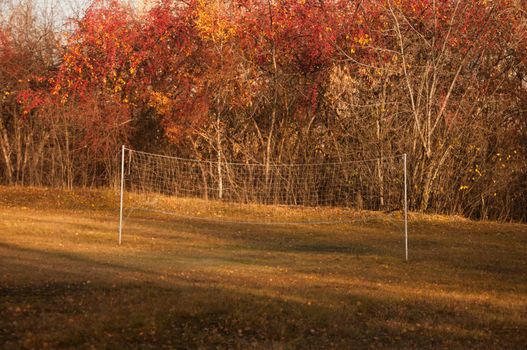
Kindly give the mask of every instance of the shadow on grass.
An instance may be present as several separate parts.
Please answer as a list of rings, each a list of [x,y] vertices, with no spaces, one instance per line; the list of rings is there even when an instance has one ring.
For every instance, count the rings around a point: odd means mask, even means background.
[[[314,254],[323,256],[328,255],[354,257],[365,257],[376,256],[384,260],[404,261],[403,232],[398,232],[399,227],[392,227],[388,229],[377,222],[348,225],[260,225],[237,223],[226,223],[195,219],[189,220],[177,219],[163,220],[140,217],[139,220],[145,229],[154,228],[154,233],[158,238],[184,240],[178,235],[172,236],[173,232],[191,231],[198,234],[228,240],[224,247],[232,250],[241,249],[257,252]],[[426,223],[418,222],[412,225],[409,238],[410,246],[410,262],[420,264],[439,264],[444,271],[451,270],[456,273],[462,271],[469,273],[487,273],[498,279],[525,283],[524,272],[527,267],[526,256],[520,249],[512,250],[513,246],[522,247],[524,238],[515,236],[516,242],[509,240],[508,250],[504,250],[503,257],[495,249],[492,254],[485,254],[489,236],[467,230],[462,236],[453,230],[454,224],[450,222],[437,223],[426,231]],[[142,233],[135,227],[132,234],[143,237],[149,237],[149,233]],[[513,264],[504,262],[512,259],[517,261]],[[260,264],[262,260],[256,260],[253,264]],[[245,259],[244,264],[251,263]]]
[[[147,217],[146,216],[131,217],[125,227],[123,241],[126,246],[129,237],[139,237],[145,239],[155,238],[182,243],[191,242],[196,238],[193,234],[221,239],[220,248],[230,251],[241,250],[248,250],[256,252],[311,254],[320,256],[333,255],[352,257],[376,256],[381,258],[402,261],[404,256],[402,234],[395,226],[388,229],[378,222],[349,225],[261,225],[202,220],[196,218],[188,219],[169,217]],[[440,262],[445,269],[468,271],[491,274],[500,279],[512,279],[521,284],[523,272],[527,267],[524,253],[518,252],[515,264],[504,264],[499,259],[512,260],[511,249],[514,245],[521,246],[524,238],[513,236],[517,243],[508,238],[508,250],[503,252],[504,258],[496,257],[500,253],[495,248],[492,254],[484,254],[487,248],[489,237],[499,244],[503,243],[501,237],[487,234],[475,233],[465,227],[462,235],[454,232],[455,223],[447,222],[435,223],[431,226],[424,222],[413,222],[410,227],[410,257],[412,263]],[[74,218],[56,220],[32,218],[35,223],[52,224],[65,224],[78,231],[109,232],[108,226],[117,226],[116,219],[103,214],[96,218],[98,224],[77,223]],[[262,264],[263,259],[231,259],[227,256],[215,256],[215,259],[255,265]],[[109,241],[115,237],[100,235]],[[189,261],[200,259],[186,256]],[[82,215],[81,219],[94,219]],[[478,227],[475,222],[468,226]],[[478,255],[478,259],[469,258]],[[177,252],[183,256],[184,252]]]
[[[47,251],[38,249],[23,247],[17,245],[0,242],[0,248],[17,253],[23,253],[31,255],[33,259],[42,261],[44,263],[49,263],[53,261],[49,259],[55,259],[64,260],[75,263],[86,265],[92,268],[96,268],[120,270],[128,272],[141,273],[151,273],[150,271],[129,266],[102,261],[95,260],[78,254],[63,252],[65,251]],[[74,270],[69,273],[82,275],[84,271],[80,270],[77,272]],[[58,265],[59,268],[62,265]]]
[[[226,222],[195,218],[153,217],[147,217],[140,215],[136,217],[130,217],[125,224],[123,234],[123,241],[125,245],[129,237],[150,238],[157,238],[169,241],[190,242],[194,237],[186,237],[180,232],[186,232],[224,240],[229,245],[240,246],[257,251],[267,251],[287,253],[336,254],[353,256],[372,255],[386,256],[399,259],[401,255],[400,232],[395,232],[398,228],[391,227],[387,229],[378,223],[367,223],[324,225],[311,225],[301,224],[295,225],[255,224]],[[36,217],[31,219],[35,224],[56,225],[61,232],[99,232],[108,232],[114,225],[116,237],[118,225],[117,217],[112,219],[107,215],[101,214],[96,217],[97,223],[93,224],[81,222],[75,218],[61,217],[57,220]],[[81,215],[80,220],[93,220],[94,218]],[[365,243],[364,235],[368,235],[368,240],[377,244]],[[114,237],[99,235],[109,240]]]
[[[164,220],[148,219],[142,217],[134,220],[141,223],[141,227],[128,228],[130,235],[144,238],[153,237],[170,240],[183,240],[179,234],[171,234],[179,232],[189,232],[210,237],[226,240],[226,244],[243,247],[247,249],[262,251],[292,253],[336,254],[356,256],[365,255],[379,255],[401,257],[400,245],[389,247],[390,243],[402,240],[391,232],[387,237],[380,238],[381,244],[377,245],[364,243],[360,238],[353,235],[361,236],[368,234],[378,233],[375,227],[355,225],[344,226],[340,224],[334,225],[276,225],[212,222],[205,220],[193,219],[189,220],[181,219]],[[127,230],[125,226],[124,236],[126,241]],[[382,242],[385,238],[384,247]]]
[[[117,264],[109,264],[73,254],[56,253],[4,244],[0,248],[30,256],[35,265],[19,265],[6,259],[3,269],[15,271],[28,277],[12,285],[3,284],[0,288],[0,305],[4,311],[0,320],[0,344],[4,349],[27,348],[131,348],[260,348],[312,349],[373,348],[429,349],[442,348],[518,348],[527,338],[516,323],[496,319],[483,319],[478,317],[480,311],[467,312],[466,305],[460,306],[413,300],[394,300],[390,295],[373,297],[366,291],[359,293],[335,290],[317,299],[317,291],[299,287],[290,294],[303,294],[305,301],[294,301],[285,294],[239,285],[196,284],[194,280],[174,279],[169,283],[151,282],[158,274]],[[63,275],[60,269],[36,265],[40,259],[53,259],[57,265],[67,260],[77,266],[70,266],[81,279],[93,279],[90,283],[77,281]],[[137,281],[113,278],[115,269],[143,273],[147,278]],[[32,281],[30,277],[36,271],[49,282]],[[107,267],[113,271],[100,270],[93,280],[94,268]]]

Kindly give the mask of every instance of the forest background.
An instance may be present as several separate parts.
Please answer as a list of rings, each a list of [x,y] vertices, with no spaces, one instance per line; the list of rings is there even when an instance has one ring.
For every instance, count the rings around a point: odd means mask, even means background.
[[[464,215],[472,218],[527,221],[527,0],[278,0],[168,0],[157,2],[140,11],[119,1],[95,1],[60,27],[50,12],[41,13],[33,0],[0,3],[0,183],[68,188],[113,186],[118,182],[120,145],[146,151],[221,162],[259,163],[263,165],[346,161],[408,154],[410,209],[422,211]]]

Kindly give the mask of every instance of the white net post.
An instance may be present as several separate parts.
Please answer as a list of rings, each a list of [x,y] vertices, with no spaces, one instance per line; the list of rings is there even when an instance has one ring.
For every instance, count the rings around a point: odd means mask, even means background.
[[[124,167],[125,163],[125,150],[126,150],[124,145],[122,145],[121,152],[121,172],[120,193],[120,208],[119,227],[118,240],[118,244],[121,245],[122,241],[122,237],[123,217],[123,208],[124,186],[124,175],[125,171]]]
[[[407,156],[406,152],[403,156],[404,178],[404,224],[405,246],[405,261],[408,262],[408,213],[407,192]]]

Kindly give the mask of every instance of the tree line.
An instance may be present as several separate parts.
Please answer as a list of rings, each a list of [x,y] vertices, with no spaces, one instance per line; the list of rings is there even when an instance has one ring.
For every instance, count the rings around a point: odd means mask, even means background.
[[[0,180],[7,184],[69,187],[114,185],[118,178],[118,154],[121,143],[145,151],[222,162],[258,163],[269,169],[275,164],[328,162],[389,157],[408,153],[410,208],[414,210],[465,215],[473,218],[527,221],[527,6],[525,0],[380,0],[167,0],[156,2],[140,13],[119,1],[96,1],[61,28],[51,19],[40,16],[34,3],[26,0],[12,6],[0,5]]]

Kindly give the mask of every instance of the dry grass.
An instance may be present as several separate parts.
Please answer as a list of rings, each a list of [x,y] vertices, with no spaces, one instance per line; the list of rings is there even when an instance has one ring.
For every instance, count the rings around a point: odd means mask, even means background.
[[[123,246],[116,246],[117,212],[115,193],[104,191],[65,191],[3,187],[0,191],[0,349],[39,348],[260,348],[264,349],[315,348],[402,348],[406,349],[469,348],[520,349],[527,343],[527,225],[470,222],[464,219],[413,215],[410,227],[411,262],[403,263],[402,238],[396,214],[354,224],[281,226],[246,225],[134,213],[126,223]],[[284,208],[259,208],[279,217],[294,218],[329,214],[325,212],[288,211]],[[164,202],[190,214],[204,205],[193,201]],[[218,214],[228,219],[227,207]]]

